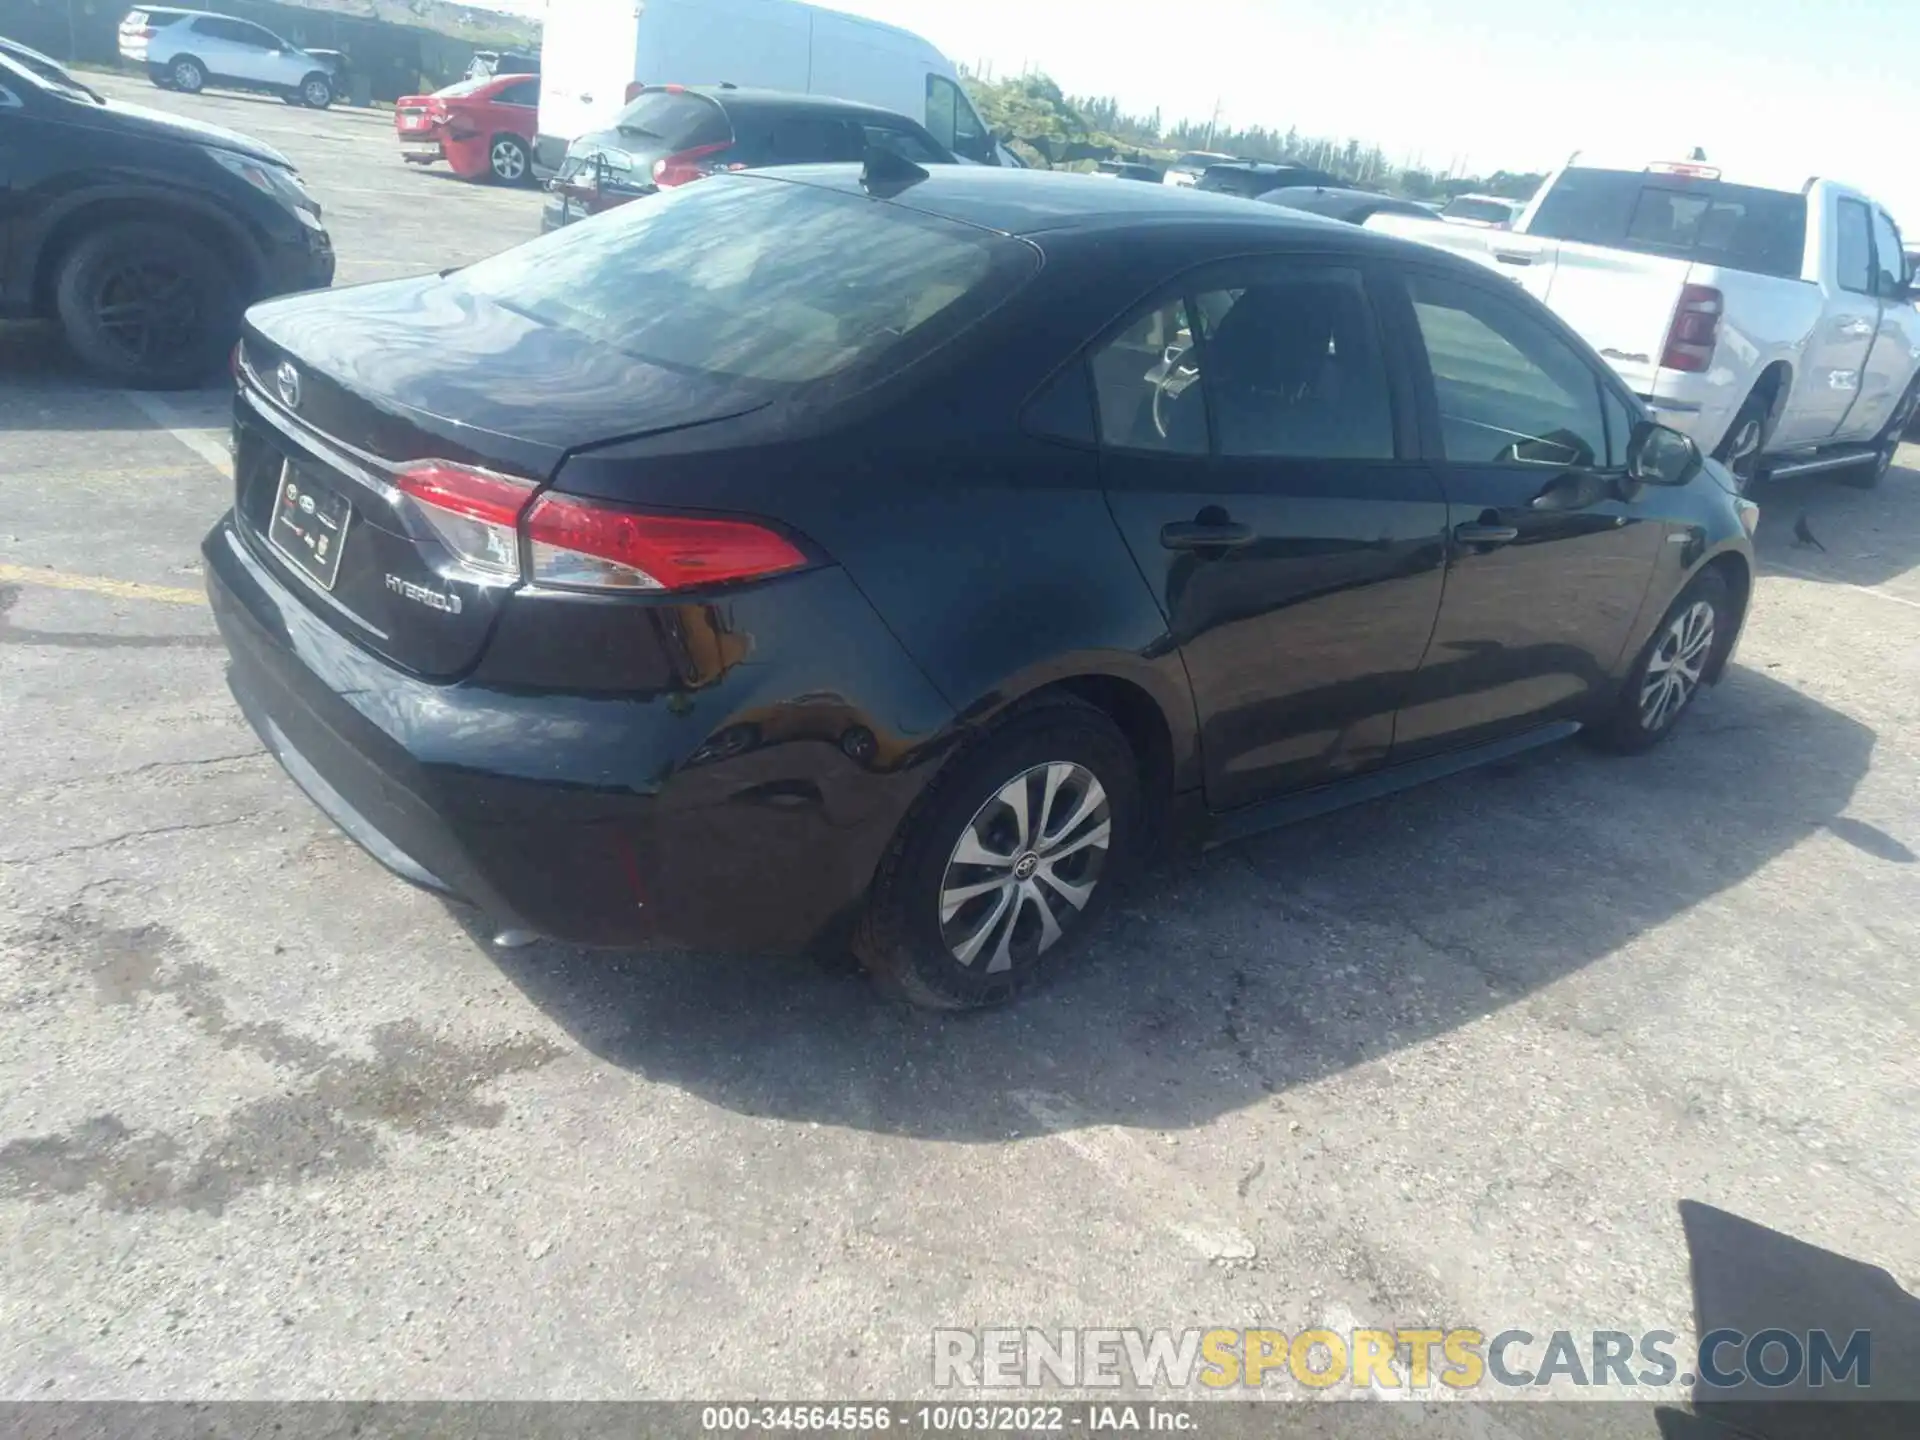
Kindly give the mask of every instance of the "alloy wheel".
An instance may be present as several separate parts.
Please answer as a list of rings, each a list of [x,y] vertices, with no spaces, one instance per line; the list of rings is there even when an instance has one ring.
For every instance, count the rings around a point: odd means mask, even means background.
[[[955,960],[969,969],[983,962],[986,974],[1005,972],[1051,948],[1078,919],[1098,885],[1107,862],[1112,831],[1109,797],[1098,779],[1082,765],[1058,761],[1033,766],[1002,785],[965,826],[953,848],[942,877],[939,902],[942,940]]]
[[[304,86],[303,93],[304,102],[311,108],[325,108],[331,99],[331,90],[325,83],[318,80],[311,80]]]
[[[130,358],[142,363],[164,361],[192,347],[195,342],[201,317],[198,296],[191,278],[172,266],[156,262],[135,262],[106,274],[96,293],[92,312],[99,331]]]
[[[1649,660],[1640,697],[1640,719],[1647,732],[1657,732],[1673,722],[1695,694],[1711,655],[1716,633],[1716,616],[1713,606],[1703,600],[1692,604],[1671,622]]]
[[[491,163],[495,175],[503,181],[518,181],[524,173],[526,163],[524,154],[518,145],[502,139],[494,144],[491,153]]]

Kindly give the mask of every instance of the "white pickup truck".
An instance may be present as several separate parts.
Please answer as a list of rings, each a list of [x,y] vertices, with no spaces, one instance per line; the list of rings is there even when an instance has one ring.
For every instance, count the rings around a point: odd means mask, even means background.
[[[1606,166],[1576,155],[1546,181],[1510,230],[1471,228],[1382,212],[1367,225],[1467,255],[1508,276],[1548,304],[1593,346],[1662,420],[1729,465],[1742,482],[1831,469],[1862,485],[1874,485],[1888,470],[1920,397],[1920,312],[1898,229],[1883,208],[1857,190],[1814,177],[1795,190],[1737,183],[1702,161]]]

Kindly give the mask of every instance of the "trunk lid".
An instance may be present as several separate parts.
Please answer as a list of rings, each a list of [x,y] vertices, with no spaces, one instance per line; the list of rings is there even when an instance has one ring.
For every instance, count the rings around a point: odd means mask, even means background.
[[[718,419],[757,408],[765,397],[722,379],[668,371],[515,313],[438,276],[274,301],[250,310],[243,339],[242,392],[235,408],[236,508],[245,542],[324,618],[376,653],[425,678],[453,678],[475,663],[516,580],[482,574],[462,564],[393,481],[409,463],[436,458],[544,485],[571,448]]]

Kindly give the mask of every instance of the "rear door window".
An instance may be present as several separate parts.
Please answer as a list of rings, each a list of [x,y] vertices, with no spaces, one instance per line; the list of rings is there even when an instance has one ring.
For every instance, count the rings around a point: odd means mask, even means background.
[[[496,103],[527,107],[537,107],[538,103],[539,87],[538,82],[529,81],[518,83],[508,86],[495,97]]]
[[[1871,228],[1867,206],[1859,201],[1840,199],[1836,219],[1836,279],[1841,288],[1852,293],[1873,294],[1872,251]]]
[[[899,127],[869,122],[863,126],[866,145],[891,152],[918,165],[945,163],[947,159],[924,135]]]
[[[867,140],[861,124],[844,116],[801,111],[770,116],[754,148],[754,162],[763,165],[799,164],[859,161],[864,155]]]
[[[943,342],[1004,299],[1035,270],[1035,251],[1022,242],[892,205],[817,187],[742,174],[716,176],[619,209],[587,225],[571,226],[468,267],[447,283],[581,339],[671,370],[792,388],[881,363],[891,372]]]
[[[1874,244],[1876,293],[1885,298],[1899,298],[1906,278],[1906,263],[1900,235],[1890,218],[1883,212],[1876,209],[1872,213],[1872,228]]]
[[[1566,170],[1542,199],[1528,231],[1534,235],[1681,259],[1784,278],[1802,276],[1807,211],[1804,195],[1675,175],[1578,167]]]

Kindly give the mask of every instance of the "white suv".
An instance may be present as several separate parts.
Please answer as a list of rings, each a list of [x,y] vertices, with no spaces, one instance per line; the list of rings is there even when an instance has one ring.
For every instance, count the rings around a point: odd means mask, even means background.
[[[164,8],[141,8],[130,11],[118,28],[118,41],[121,57],[144,66],[156,86],[195,94],[211,83],[278,94],[291,103],[326,109],[335,95],[334,64],[287,42],[261,26],[234,17],[207,12]]]

